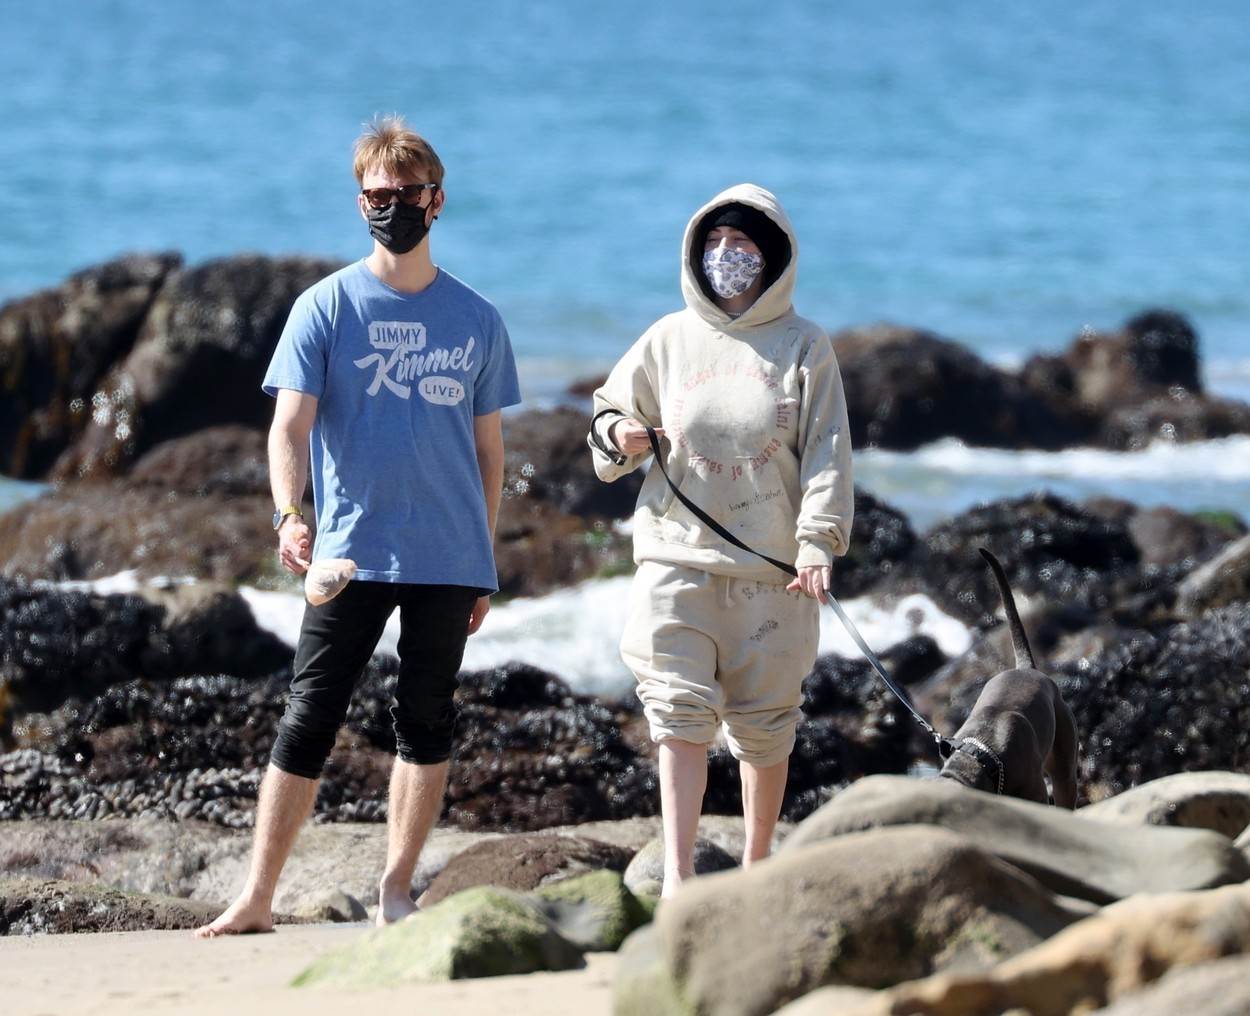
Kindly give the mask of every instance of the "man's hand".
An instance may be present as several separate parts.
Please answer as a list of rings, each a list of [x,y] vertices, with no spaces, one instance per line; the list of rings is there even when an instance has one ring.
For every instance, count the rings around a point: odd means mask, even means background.
[[[490,608],[490,595],[479,597],[473,608],[469,623],[468,634],[471,635],[477,632]]]
[[[831,570],[829,566],[806,566],[798,569],[798,576],[785,587],[789,591],[800,591],[809,596],[818,599],[823,605],[828,602],[826,593],[830,586]]]
[[[613,423],[609,430],[609,438],[624,455],[636,455],[650,450],[650,442],[644,425],[633,417],[628,417]],[[658,427],[654,429],[658,438],[664,436],[664,428]]]
[[[283,520],[278,530],[279,546],[279,559],[284,568],[296,575],[305,574],[311,562],[311,529],[299,515],[288,515]]]

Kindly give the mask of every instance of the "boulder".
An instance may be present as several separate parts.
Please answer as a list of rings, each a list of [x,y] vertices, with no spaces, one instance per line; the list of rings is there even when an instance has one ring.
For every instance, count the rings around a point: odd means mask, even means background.
[[[138,456],[166,440],[181,437],[210,426],[236,424],[257,428],[268,426],[273,403],[260,389],[261,380],[296,296],[341,266],[337,263],[313,258],[242,255],[210,261],[170,276],[149,308],[133,347],[110,369],[92,396],[93,414],[79,439],[56,460],[50,476],[63,479],[118,475]]]
[[[192,929],[211,920],[224,909],[223,905],[135,893],[54,880],[7,879],[0,881],[0,936],[14,935],[84,933],[150,930]]]
[[[269,495],[184,494],[173,490],[155,498],[151,488],[115,481],[107,483],[71,484],[22,503],[0,517],[0,576],[60,581],[70,579],[98,579],[134,569],[141,577],[203,578],[221,582],[273,585],[280,574],[271,522],[273,507]]]
[[[1250,535],[1245,535],[1228,545],[1214,557],[1193,571],[1179,584],[1177,600],[1177,611],[1182,617],[1195,618],[1210,609],[1250,600]]]
[[[1189,514],[1164,506],[1135,510],[1127,520],[1127,531],[1139,551],[1141,564],[1145,567],[1167,568],[1178,565],[1181,572],[1189,571],[1201,562],[1208,560],[1246,531],[1244,525],[1239,521],[1231,525],[1200,514]]]
[[[1244,771],[1250,763],[1250,706],[1245,695],[1246,673],[1250,666],[1250,602],[1242,601],[1208,611],[1195,620],[1127,630],[1104,652],[1057,665],[1050,669],[1076,718],[1081,738],[1081,769],[1091,800],[1118,794],[1132,786],[1181,771]]]
[[[1230,772],[1189,772],[1162,777],[1081,809],[1080,816],[1123,825],[1149,825],[1207,829],[1233,839],[1250,825],[1250,775]]]
[[[421,897],[421,907],[429,907],[454,894],[476,886],[487,885],[518,891],[526,891],[595,871],[606,870],[621,873],[629,863],[629,852],[625,849],[581,837],[541,835],[513,835],[481,842],[467,849],[448,862]]]
[[[534,890],[530,896],[563,937],[585,952],[616,951],[628,935],[651,920],[655,909],[655,901],[636,897],[626,888],[618,871],[600,870],[545,885]]]
[[[349,946],[323,954],[291,983],[297,987],[313,985],[354,990],[385,988],[408,984],[580,968],[584,963],[581,950],[560,935],[535,902],[518,893],[490,887],[478,887],[455,895],[394,925],[372,931]]]
[[[1183,1012],[1200,1013],[1204,1016],[1243,1016],[1250,1011],[1250,955],[1239,955],[1174,969],[1152,984],[1124,994],[1115,1003],[1095,1011],[1098,1016],[1173,1016]]]
[[[93,397],[108,368],[130,352],[159,289],[182,262],[177,253],[128,255],[71,275],[64,284],[0,306],[0,442],[0,474],[29,480],[43,477],[56,459],[107,406]]]
[[[1035,596],[1056,604],[1100,610],[1111,606],[1113,580],[1136,572],[1140,554],[1123,526],[1092,514],[1055,495],[1043,493],[981,505],[926,532],[917,551],[894,575],[885,588],[920,589],[929,594],[942,609],[967,623],[983,627],[992,625],[1000,608],[999,592],[990,572],[977,552],[983,546],[1000,558],[1016,596],[1023,601]]]
[[[889,574],[911,554],[916,544],[916,536],[905,516],[899,511],[858,487],[854,490],[854,537],[846,555],[835,559],[833,567],[832,587],[837,596],[844,599],[863,595]]]
[[[149,596],[122,594],[101,595],[0,580],[0,604],[7,621],[0,633],[0,687],[5,688],[13,719],[21,712],[41,712],[59,708],[68,697],[91,698],[142,674],[155,679],[226,670],[246,678],[266,675],[290,665],[290,649],[269,632],[260,629],[247,603],[234,590],[208,585],[149,591]]]
[[[847,395],[852,444],[857,448],[876,447],[907,451],[943,437],[955,437],[969,444],[985,446],[1058,448],[1078,442],[1089,430],[1083,420],[1056,412],[1012,376],[988,365],[963,346],[926,331],[886,325],[840,331],[832,337]]]
[[[303,917],[315,923],[354,923],[368,920],[368,911],[358,899],[340,889],[323,890],[303,905],[299,910],[294,912],[294,916]]]
[[[664,842],[662,837],[656,837],[639,849],[630,861],[624,872],[624,885],[633,892],[651,895],[644,890],[653,886],[662,888],[664,877]],[[696,875],[704,875],[732,869],[738,866],[737,859],[719,846],[700,835],[694,842],[694,870]]]
[[[916,824],[936,825],[969,838],[1005,862],[1031,875],[1052,891],[1100,905],[1138,893],[1204,889],[1250,878],[1250,865],[1225,837],[1205,830],[1121,826],[1097,821],[1062,809],[973,790],[946,779],[922,780],[876,775],[855,783],[798,826],[782,845],[782,854],[819,842],[869,829]]]
[[[1070,924],[1077,916],[1031,878],[996,859],[962,836],[929,828],[909,827],[874,831],[789,851],[751,869],[696,879],[658,909],[653,927],[635,935],[651,938],[630,960],[623,954],[614,991],[617,1016],[695,1011],[740,1016],[771,1013],[784,1004],[826,983],[874,988],[941,969],[980,970],[1033,946]]]
[[[1147,895],[1118,903],[1070,927],[1035,948],[1009,959],[987,973],[962,975],[942,973],[918,982],[901,984],[845,1011],[846,1016],[885,1016],[896,1013],[924,1013],[928,1016],[992,1016],[1009,1011],[1023,1011],[1035,1016],[1067,1016],[1071,1013],[1087,1013],[1128,998],[1169,971],[1203,966],[1250,951],[1250,887],[1234,886],[1200,892]],[[1200,1011],[1193,996],[1188,996],[1178,1011]]]
[[[170,491],[191,495],[270,496],[266,431],[256,427],[228,424],[207,427],[189,435],[161,442],[140,457],[128,471],[130,485],[156,491],[166,497]]]

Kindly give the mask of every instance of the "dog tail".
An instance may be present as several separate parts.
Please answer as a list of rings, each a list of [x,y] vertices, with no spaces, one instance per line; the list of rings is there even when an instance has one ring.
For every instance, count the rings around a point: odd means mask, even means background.
[[[979,552],[991,569],[998,585],[1002,602],[1011,633],[1017,667],[1036,669],[1034,658],[1006,575],[999,561],[991,552],[984,548],[978,548]]]

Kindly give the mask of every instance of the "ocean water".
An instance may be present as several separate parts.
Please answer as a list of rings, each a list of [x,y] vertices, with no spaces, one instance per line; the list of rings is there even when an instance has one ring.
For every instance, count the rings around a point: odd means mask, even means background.
[[[337,5],[219,0],[209,6],[119,0],[50,0],[0,6],[4,157],[0,164],[0,300],[57,282],[69,271],[127,250],[181,249],[192,262],[247,250],[356,258],[369,246],[355,208],[349,149],[362,121],[377,112],[401,111],[436,144],[447,166],[448,208],[432,234],[436,258],[497,302],[510,326],[532,393],[610,364],[651,321],[679,304],[676,256],[687,216],[717,189],[748,178],[774,189],[792,214],[803,246],[796,306],[830,328],[886,318],[933,328],[998,359],[1063,345],[1084,326],[1113,327],[1137,309],[1162,303],[1190,314],[1202,333],[1213,385],[1250,392],[1250,261],[1245,255],[1250,226],[1250,60],[1245,60],[1246,10],[1241,0],[1145,5],[1124,0],[1060,0],[1046,5],[799,0],[762,10],[748,1],[574,5],[561,2]]]

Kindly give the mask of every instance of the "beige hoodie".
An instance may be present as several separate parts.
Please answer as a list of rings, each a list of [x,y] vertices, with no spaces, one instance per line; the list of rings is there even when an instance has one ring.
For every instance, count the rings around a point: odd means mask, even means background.
[[[799,247],[789,220],[772,193],[747,183],[725,190],[693,215],[682,239],[681,287],[687,308],[658,320],[628,351],[594,395],[594,417],[589,438],[597,476],[610,482],[638,467],[651,453],[624,457],[609,439],[609,427],[627,415],[665,431],[665,466],[682,493],[750,547],[798,567],[827,564],[847,551],[854,509],[849,428],[840,373],[829,338],[819,326],[795,314],[791,303]],[[792,253],[783,271],[747,311],[735,319],[719,308],[698,285],[702,250],[693,251],[695,228],[713,208],[736,201],[764,211],[788,236]],[[636,506],[634,558],[695,567],[713,573],[777,582],[783,578],[776,568],[720,538],[676,499],[658,468],[647,475]]]

